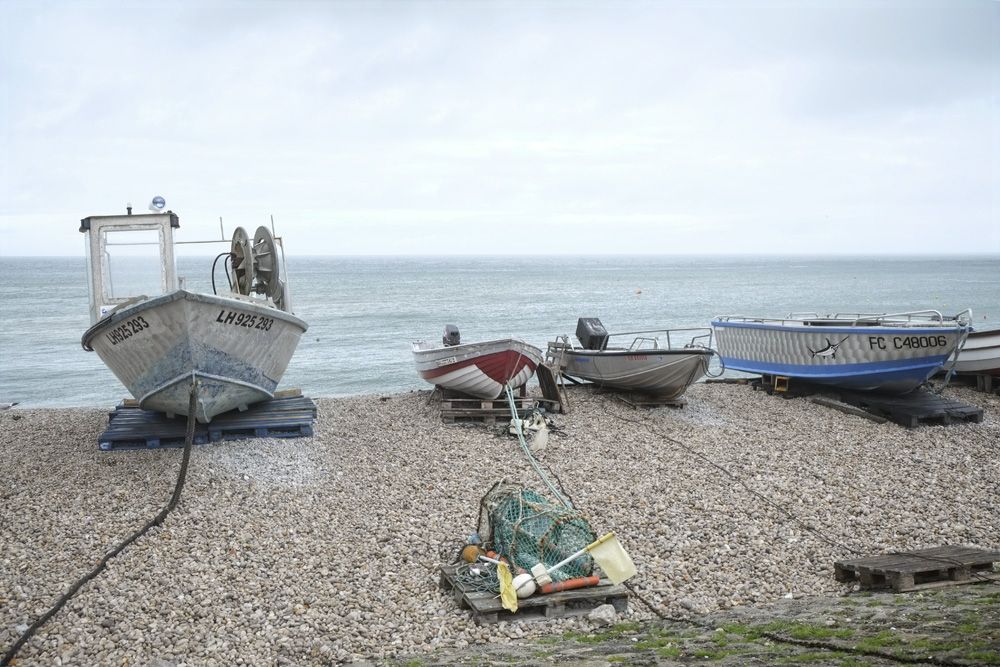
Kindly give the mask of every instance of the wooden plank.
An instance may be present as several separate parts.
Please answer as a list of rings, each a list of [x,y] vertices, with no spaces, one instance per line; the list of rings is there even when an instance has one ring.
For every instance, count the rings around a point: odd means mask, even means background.
[[[492,411],[510,413],[510,404],[506,398],[493,400],[469,398],[448,398],[441,401],[442,410]],[[520,412],[538,407],[539,403],[552,403],[544,399],[530,398],[515,398],[514,403],[516,409]]]
[[[290,389],[288,390],[282,390],[274,392],[274,399],[293,397],[302,397],[301,389]]]
[[[518,612],[511,612],[503,607],[498,594],[480,591],[470,588],[457,578],[458,565],[445,565],[440,567],[441,574],[440,585],[444,588],[451,588],[455,598],[461,608],[469,608],[477,625],[493,624],[503,620],[539,620],[549,618],[562,618],[589,613],[602,604],[612,604],[619,614],[627,610],[628,592],[624,586],[611,584],[609,580],[602,578],[597,586],[547,594],[535,594],[529,597],[518,599]]]
[[[994,561],[1000,560],[1000,555],[986,553],[976,557],[951,560],[933,560],[929,561],[922,559],[916,560],[896,566],[892,571],[904,573],[913,573],[930,572],[936,570],[950,570],[958,568],[962,568],[967,570],[991,568]]]
[[[488,400],[464,398],[449,398],[441,400],[441,419],[447,423],[469,423],[492,424],[499,422],[509,421],[512,417],[510,403],[505,399]],[[552,412],[552,402],[547,399],[531,398],[515,398],[514,405],[518,415],[522,415],[526,412],[543,406],[546,411]]]
[[[1000,552],[996,551],[983,550],[978,548],[952,545],[947,545],[906,552],[898,552],[838,562],[845,567],[890,568],[898,568],[910,563],[927,563],[939,565],[969,564],[986,560],[1000,560]]]
[[[958,580],[940,579],[928,581],[921,583],[915,583],[911,586],[907,588],[893,588],[894,592],[910,592],[928,590],[959,585],[965,583],[977,583],[983,581],[1000,581],[1000,573],[979,573],[974,577],[964,580]]]
[[[898,592],[903,592],[971,582],[986,578],[1000,577],[1000,573],[993,574],[993,561],[1000,561],[1000,551],[983,550],[973,547],[948,545],[913,551],[879,555],[866,558],[835,562],[835,576],[838,581],[847,582],[859,580],[863,588],[889,587]]]
[[[865,410],[846,405],[825,397],[810,397],[810,402],[837,410],[844,413],[862,417],[871,421],[878,423],[887,423],[889,419],[869,412]]]
[[[449,414],[442,413],[442,422],[449,424],[455,424],[464,423],[490,425],[496,424],[498,420],[496,415],[455,414],[447,413]],[[503,423],[504,419],[502,416],[499,421]]]
[[[551,402],[554,407],[551,411],[566,414],[568,409],[568,402],[560,389],[558,385],[556,371],[548,364],[543,363],[538,365],[536,369],[536,373],[543,396]]]
[[[487,414],[498,415],[511,415],[511,411],[509,407],[492,408],[488,406],[478,407],[474,405],[457,405],[453,403],[449,404],[442,404],[441,408],[442,412],[449,412],[459,414],[468,414],[483,415]],[[522,412],[519,407],[517,412]]]
[[[787,399],[798,398],[808,396],[828,390],[828,388],[807,381],[800,378],[792,378],[785,376],[780,376],[764,374],[759,378],[750,378],[749,383],[754,391],[763,390],[769,395],[777,394],[781,397]]]

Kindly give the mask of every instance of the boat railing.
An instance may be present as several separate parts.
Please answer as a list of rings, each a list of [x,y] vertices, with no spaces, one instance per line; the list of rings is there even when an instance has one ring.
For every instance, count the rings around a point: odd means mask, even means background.
[[[889,322],[895,324],[905,323],[919,325],[932,322],[937,323],[954,322],[961,327],[967,327],[971,322],[971,309],[965,309],[953,317],[946,317],[936,310],[928,310],[914,311],[890,314],[854,314],[843,317],[853,317],[857,325],[864,325],[872,322],[879,323]]]
[[[923,323],[930,322],[941,322],[945,319],[940,312],[936,310],[925,310],[921,311],[911,311],[907,312],[882,314],[866,313],[839,313],[834,317],[842,319],[853,319],[855,324],[862,325],[867,325],[873,323],[879,324],[885,322],[891,321],[897,323],[900,321],[908,323],[917,322]]]
[[[713,322],[726,322],[749,323],[758,323],[762,324],[766,322],[783,322],[784,320],[777,318],[767,318],[739,315],[720,315],[713,318]]]
[[[664,329],[614,333],[608,334],[602,346],[598,351],[613,349],[641,350],[646,349],[666,350],[683,349],[702,347],[708,349],[712,348],[713,331],[709,328],[703,327]],[[583,347],[578,340],[568,334],[557,335],[555,341],[549,343],[550,350],[569,351],[595,350]],[[632,336],[631,344],[627,347],[623,345],[611,345],[612,339],[620,340]]]
[[[919,326],[933,323],[942,324],[953,321],[960,327],[967,327],[971,325],[971,309],[965,309],[953,317],[946,317],[936,310],[925,310],[894,313],[837,313],[833,315],[820,315],[814,312],[802,313],[798,312],[790,313],[784,318],[767,318],[738,315],[715,317],[714,322],[731,322],[757,324],[807,326],[845,326],[849,327],[880,326],[888,324],[899,326]]]
[[[654,336],[653,338],[642,336],[640,336],[635,338],[629,348],[629,350],[637,350],[646,349],[646,346],[651,349],[659,349],[659,342]]]
[[[703,347],[709,349],[713,349],[712,339],[713,337],[713,331],[709,328],[705,333],[693,336],[689,343],[684,346],[687,347]]]

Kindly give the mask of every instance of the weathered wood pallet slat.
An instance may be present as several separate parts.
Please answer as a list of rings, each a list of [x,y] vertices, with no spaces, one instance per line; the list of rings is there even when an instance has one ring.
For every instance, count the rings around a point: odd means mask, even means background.
[[[558,371],[554,369],[551,365],[545,363],[537,365],[536,374],[543,397],[551,402],[551,412],[566,414],[567,410],[567,400],[560,388],[558,382]]]
[[[472,423],[492,424],[511,420],[510,404],[506,398],[492,400],[463,397],[457,397],[445,395],[440,402],[442,419],[447,423],[459,423],[463,422]],[[514,404],[519,416],[529,410],[542,407],[550,413],[559,404],[548,399],[533,398],[514,398]]]
[[[948,545],[919,550],[880,555],[866,558],[834,562],[836,580],[842,582],[859,581],[862,588],[891,588],[897,592],[902,592],[947,586],[989,579],[1000,579],[1000,573],[994,572],[993,562],[1000,561],[1000,552],[969,547]]]
[[[473,410],[494,411],[510,413],[510,407],[507,399],[486,400],[471,398],[446,398],[441,401],[442,409],[455,410]],[[519,412],[533,408],[548,402],[544,399],[532,398],[515,398],[515,406]]]
[[[538,620],[548,618],[562,618],[590,613],[600,605],[611,603],[619,614],[627,610],[628,592],[624,586],[611,584],[608,580],[602,578],[597,586],[548,594],[536,594],[526,598],[518,599],[518,611],[513,613],[503,607],[497,594],[477,591],[466,586],[456,576],[458,565],[445,565],[440,567],[441,575],[440,586],[449,589],[460,608],[469,608],[477,625],[495,624],[501,621]]]

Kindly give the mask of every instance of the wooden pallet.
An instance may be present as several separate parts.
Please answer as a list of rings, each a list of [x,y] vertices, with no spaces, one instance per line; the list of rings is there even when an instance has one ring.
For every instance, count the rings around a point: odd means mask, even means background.
[[[956,374],[951,377],[950,382],[957,384],[962,384],[974,387],[976,391],[987,393],[1000,393],[1000,376],[996,376],[983,373],[973,374]]]
[[[512,417],[510,405],[507,399],[486,400],[470,398],[451,398],[443,397],[441,401],[441,417],[447,423],[477,423],[484,424],[507,423]],[[543,407],[548,411],[552,410],[553,402],[545,399],[531,398],[515,398],[514,403],[519,416],[532,409]]]
[[[316,415],[316,407],[313,401],[297,392],[283,392],[274,398],[250,405],[244,412],[234,410],[217,416],[208,424],[196,424],[193,444],[260,437],[300,437],[313,435],[313,421]],[[98,438],[98,446],[101,451],[180,447],[184,446],[187,427],[187,417],[169,417],[164,413],[142,410],[132,400],[126,400],[109,414],[109,426]]]
[[[913,428],[923,425],[946,425],[956,422],[981,423],[985,415],[982,409],[920,389],[901,395],[894,395],[841,390],[839,396],[842,401],[876,415],[881,416],[908,428]]]
[[[627,610],[628,592],[624,586],[611,584],[609,580],[602,578],[597,586],[548,594],[535,594],[529,597],[518,599],[518,611],[512,612],[502,607],[498,594],[488,592],[479,592],[469,587],[457,578],[456,573],[459,565],[445,565],[440,567],[441,575],[440,584],[442,588],[449,589],[461,608],[469,608],[477,625],[487,625],[505,621],[531,621],[552,618],[562,618],[587,614],[603,604],[612,604],[619,615]]]
[[[1000,552],[960,546],[942,546],[908,552],[897,553],[852,560],[835,562],[835,578],[842,583],[859,580],[862,588],[883,588],[888,587],[897,592],[903,592],[977,582],[988,579],[1000,579],[1000,573],[994,572],[993,561],[1000,561]]]

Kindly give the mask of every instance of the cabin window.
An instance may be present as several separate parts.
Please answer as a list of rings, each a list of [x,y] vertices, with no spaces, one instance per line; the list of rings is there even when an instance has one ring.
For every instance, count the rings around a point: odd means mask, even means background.
[[[107,299],[126,299],[142,295],[151,296],[162,294],[166,280],[160,251],[161,243],[161,233],[159,229],[146,229],[142,230],[103,230],[103,244],[104,252],[102,267],[106,295]]]

